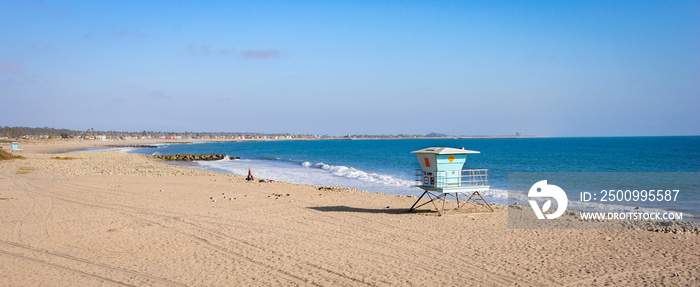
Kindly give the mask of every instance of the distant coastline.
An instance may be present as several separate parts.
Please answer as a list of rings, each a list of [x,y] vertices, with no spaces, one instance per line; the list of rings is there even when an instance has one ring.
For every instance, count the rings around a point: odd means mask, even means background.
[[[16,140],[23,139],[27,140],[50,139],[83,139],[112,141],[116,140],[135,141],[139,140],[190,141],[199,142],[203,140],[212,141],[274,140],[354,140],[377,139],[473,139],[496,138],[521,138],[544,137],[535,135],[524,135],[521,131],[511,135],[451,135],[435,133],[430,133],[425,135],[415,134],[400,134],[396,135],[390,134],[375,135],[369,134],[349,134],[341,136],[322,134],[259,133],[255,132],[174,132],[152,131],[133,132],[125,131],[102,131],[90,129],[84,131],[64,129],[58,129],[45,127],[41,128],[17,127],[0,127],[0,140]]]
[[[334,135],[275,133],[241,132],[173,132],[151,131],[134,132],[122,131],[100,131],[92,129],[83,131],[51,128],[7,127],[0,127],[0,143],[7,143],[18,140],[66,139],[132,142],[134,146],[144,142],[153,143],[180,143],[213,142],[262,141],[293,140],[376,140],[399,139],[506,139],[529,138],[552,138],[551,136],[535,135],[529,135],[519,132],[512,135],[451,135],[435,133],[430,133],[425,135],[413,134],[400,134],[396,135],[388,134],[377,135],[365,134],[349,134],[341,136]],[[657,137],[655,136],[575,136],[572,138],[581,137]],[[699,136],[697,135],[669,135],[674,136]]]

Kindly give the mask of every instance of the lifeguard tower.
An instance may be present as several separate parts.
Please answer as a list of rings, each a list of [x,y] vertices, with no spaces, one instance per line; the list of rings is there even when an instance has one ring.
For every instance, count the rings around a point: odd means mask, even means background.
[[[432,147],[410,152],[416,155],[422,169],[416,170],[416,180],[418,184],[417,186],[425,191],[414,204],[408,212],[414,211],[418,208],[431,202],[440,215],[446,214],[451,211],[462,207],[471,201],[486,207],[491,211],[493,211],[492,207],[482,197],[481,192],[489,191],[487,169],[462,169],[466,160],[467,154],[477,154],[481,152],[477,151],[467,150],[463,148],[459,149],[446,147]],[[455,197],[457,201],[455,207],[449,210],[445,211],[445,205],[448,195]],[[427,195],[430,200],[418,205],[422,198]],[[435,202],[442,201],[442,205],[439,209]],[[460,195],[466,200],[460,202]]]

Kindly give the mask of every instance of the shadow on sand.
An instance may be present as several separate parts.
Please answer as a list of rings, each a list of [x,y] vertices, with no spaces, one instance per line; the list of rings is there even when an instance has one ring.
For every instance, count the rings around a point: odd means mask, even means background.
[[[362,208],[346,206],[321,206],[317,207],[308,207],[311,209],[324,212],[345,212],[368,213],[374,213],[395,214],[406,214],[408,210],[407,208],[382,208],[376,209],[366,208]]]

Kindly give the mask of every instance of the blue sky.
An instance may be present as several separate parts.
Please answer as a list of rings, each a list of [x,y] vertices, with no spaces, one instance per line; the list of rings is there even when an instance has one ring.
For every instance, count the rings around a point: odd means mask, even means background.
[[[568,136],[700,135],[700,4],[696,1],[407,1],[199,1],[0,1],[0,125],[106,130],[223,131],[284,132],[340,135],[347,134],[422,134],[437,132],[455,135],[507,135],[522,130],[529,135]]]

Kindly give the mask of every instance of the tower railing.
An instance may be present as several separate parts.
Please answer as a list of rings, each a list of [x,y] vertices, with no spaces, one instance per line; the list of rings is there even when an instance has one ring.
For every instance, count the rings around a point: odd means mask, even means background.
[[[450,171],[442,171],[428,172],[417,168],[416,174],[417,187],[444,188],[442,189],[488,186],[488,169],[469,169]]]

